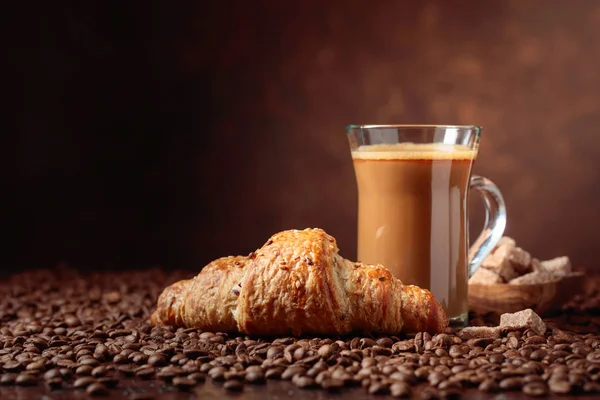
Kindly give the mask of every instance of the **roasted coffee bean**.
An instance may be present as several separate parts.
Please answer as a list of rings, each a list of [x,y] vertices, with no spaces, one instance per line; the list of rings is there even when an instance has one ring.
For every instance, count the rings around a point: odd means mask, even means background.
[[[37,385],[38,382],[35,376],[32,375],[27,373],[21,373],[16,377],[15,382],[17,385],[22,386],[30,386]]]
[[[572,386],[570,382],[565,380],[550,379],[548,382],[548,386],[549,390],[553,393],[560,394],[567,394],[572,390]]]
[[[267,358],[272,359],[276,358],[282,355],[284,347],[282,346],[272,346],[274,347],[270,347],[267,351]]]
[[[122,354],[116,354],[113,358],[113,362],[117,364],[123,364],[127,362],[128,360],[127,356],[126,356]]]
[[[283,369],[279,368],[269,368],[265,373],[265,378],[268,379],[280,379],[283,372]]]
[[[369,348],[375,345],[376,343],[373,339],[369,338],[361,338],[359,341],[359,347],[360,349],[364,349]]]
[[[155,374],[155,370],[153,367],[149,366],[147,367],[143,367],[140,369],[135,371],[135,375],[138,377],[142,379],[148,379],[152,378]]]
[[[113,377],[107,376],[103,377],[101,377],[97,379],[97,383],[98,382],[104,385],[108,388],[113,388],[117,386],[119,381],[119,380]]]
[[[446,379],[446,377],[443,373],[436,371],[434,371],[429,374],[427,379],[432,386],[436,386]]]
[[[324,378],[320,384],[323,389],[331,391],[335,391],[339,389],[344,386],[344,385],[343,381],[337,379],[327,378],[325,380]]]
[[[91,377],[87,376],[85,377],[78,378],[74,381],[73,386],[75,388],[85,388],[91,384],[96,382],[96,379],[95,379]]]
[[[37,361],[39,362],[33,362],[27,365],[26,368],[27,371],[40,371],[45,370],[45,363],[41,361]]]
[[[212,380],[217,381],[223,381],[225,378],[225,374],[226,370],[224,367],[216,366],[218,367],[214,367],[208,371],[208,375]]]
[[[258,370],[251,370],[246,372],[244,379],[245,378],[246,382],[253,383],[264,383],[265,381],[265,375],[262,371]]]
[[[306,376],[296,375],[292,378],[292,383],[296,386],[300,388],[311,388],[315,386],[316,384],[314,379],[310,377]]]
[[[395,382],[391,384],[389,389],[391,396],[399,398],[402,397],[410,397],[411,393],[411,387],[408,383],[404,382]]]
[[[44,374],[43,378],[46,380],[48,380],[58,378],[62,378],[62,375],[59,369],[51,369],[47,371]]]
[[[182,377],[174,377],[172,380],[173,385],[182,391],[186,391],[196,385],[196,381],[188,378]]]
[[[587,393],[600,393],[600,384],[596,382],[586,382],[583,386],[583,391]]]
[[[91,384],[86,388],[86,392],[90,395],[93,396],[102,396],[110,394],[106,386],[101,383],[96,382]]]
[[[89,365],[82,365],[75,370],[75,375],[80,376],[86,376],[90,375],[94,367],[93,367]]]
[[[289,380],[293,378],[294,375],[304,375],[306,374],[306,370],[304,368],[296,366],[290,366],[282,373],[281,378],[281,379],[285,380]]]
[[[329,344],[325,344],[318,349],[318,354],[320,357],[327,358],[333,355],[334,354],[334,350],[332,346]]]
[[[179,376],[182,372],[179,368],[175,367],[167,367],[162,369],[155,375],[159,378],[167,381],[171,381],[174,377]]]
[[[47,379],[46,378],[45,383],[49,389],[54,390],[62,388],[63,383],[63,379],[60,377],[54,377],[56,378]]]
[[[223,388],[228,391],[242,391],[244,387],[243,383],[241,381],[235,380],[230,380],[232,381],[228,381],[223,384]]]
[[[165,357],[160,354],[154,354],[148,357],[148,364],[149,364],[156,367],[158,366],[162,366],[167,364]]]
[[[196,383],[200,383],[205,381],[206,379],[206,375],[203,373],[199,372],[195,372],[188,375],[187,378],[195,381]]]
[[[123,376],[130,377],[134,375],[136,373],[135,372],[134,368],[130,365],[120,365],[116,367],[116,370],[118,374]]]
[[[23,367],[21,363],[17,361],[8,361],[3,365],[3,369],[6,371],[12,372],[16,372],[20,371]]]
[[[90,375],[97,378],[97,377],[101,377],[107,374],[107,368],[104,366],[98,366],[91,370]]]
[[[385,337],[381,338],[376,341],[376,344],[382,347],[389,348],[391,348],[394,343],[394,342],[391,338]]]
[[[543,382],[532,382],[524,385],[522,389],[523,393],[529,396],[538,397],[544,397],[548,395],[548,389],[545,383]]]
[[[517,376],[512,376],[514,377],[509,377],[501,380],[499,383],[499,388],[505,390],[516,390],[520,389],[523,385],[523,380],[521,377]]]
[[[420,393],[419,397],[424,400],[430,400],[439,399],[440,397],[439,393],[438,391],[431,387],[425,387]]]
[[[488,392],[495,392],[499,390],[499,387],[497,383],[496,383],[494,379],[484,379],[479,386],[479,390],[481,391]]]
[[[389,389],[388,385],[385,384],[380,382],[373,382],[368,388],[368,393],[374,395],[384,394],[388,393]]]
[[[2,373],[0,380],[0,384],[5,385],[13,385],[17,377],[17,375],[13,373],[4,373],[3,375]]]

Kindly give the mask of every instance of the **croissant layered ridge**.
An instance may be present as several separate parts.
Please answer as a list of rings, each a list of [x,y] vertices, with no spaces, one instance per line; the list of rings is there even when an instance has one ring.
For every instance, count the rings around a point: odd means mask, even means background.
[[[164,289],[159,298],[156,310],[151,318],[152,324],[191,327],[212,331],[235,332],[256,335],[300,335],[304,334],[341,335],[358,332],[391,334],[420,331],[441,332],[448,326],[448,320],[441,306],[430,292],[415,286],[404,285],[383,266],[352,262],[341,257],[335,239],[320,228],[309,228],[302,230],[286,230],[273,235],[261,248],[247,256],[233,256],[220,258],[210,263],[194,278],[177,282]]]

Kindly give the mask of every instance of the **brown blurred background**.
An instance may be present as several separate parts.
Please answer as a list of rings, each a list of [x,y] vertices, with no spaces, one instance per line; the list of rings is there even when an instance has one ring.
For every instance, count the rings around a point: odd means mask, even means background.
[[[163,266],[198,268],[217,256],[251,252],[277,230],[320,226],[336,236],[344,256],[355,257],[356,189],[344,128],[349,123],[479,124],[485,128],[475,172],[493,179],[503,190],[509,212],[508,233],[539,258],[569,254],[576,264],[597,268],[600,181],[600,2],[594,0],[428,1],[257,1],[169,2],[24,2],[3,16],[8,31],[3,62],[4,161],[5,239],[3,269],[53,266],[62,259],[86,268]],[[475,200],[472,235],[480,231],[481,205]]]

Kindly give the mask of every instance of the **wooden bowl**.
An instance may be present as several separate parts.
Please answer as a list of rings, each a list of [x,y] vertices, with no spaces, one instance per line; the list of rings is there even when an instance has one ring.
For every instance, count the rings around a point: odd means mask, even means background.
[[[539,314],[558,310],[575,295],[582,293],[585,276],[583,272],[574,272],[559,280],[546,283],[526,285],[496,284],[491,285],[469,284],[468,295],[469,309],[479,314],[495,313],[494,314],[512,313],[529,308]]]

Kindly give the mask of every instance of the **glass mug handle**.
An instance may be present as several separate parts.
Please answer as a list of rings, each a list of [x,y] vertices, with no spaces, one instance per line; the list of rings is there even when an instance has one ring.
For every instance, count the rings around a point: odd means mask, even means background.
[[[491,252],[503,235],[506,224],[506,209],[503,197],[499,189],[493,182],[486,178],[476,175],[472,175],[470,182],[470,189],[476,189],[482,196],[485,208],[485,221],[483,231],[475,241],[469,250],[469,277],[471,277],[484,260]]]

